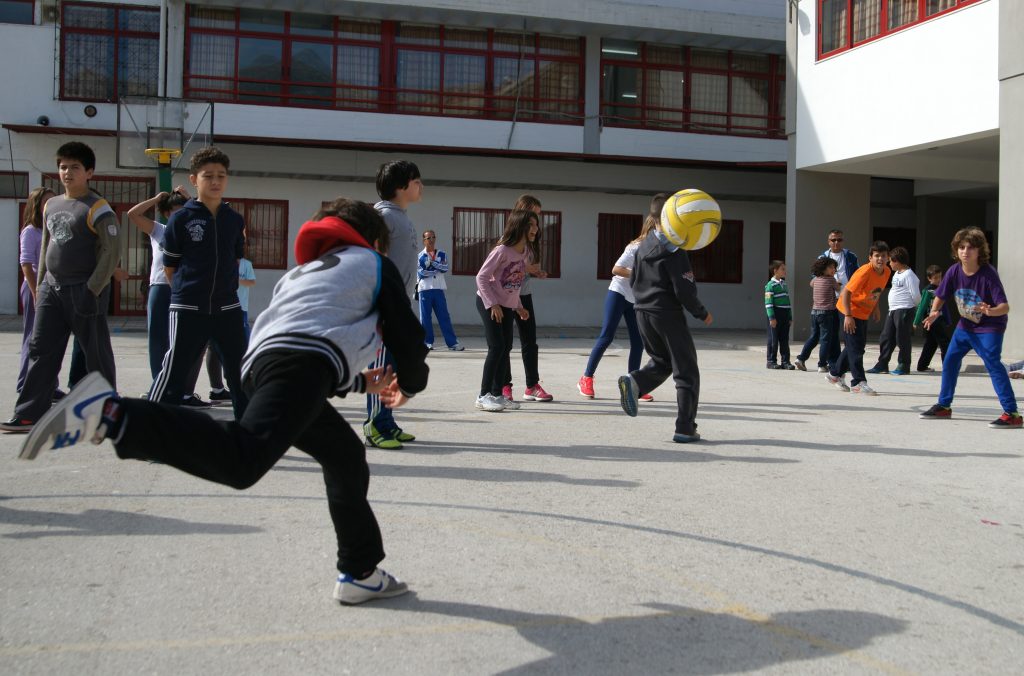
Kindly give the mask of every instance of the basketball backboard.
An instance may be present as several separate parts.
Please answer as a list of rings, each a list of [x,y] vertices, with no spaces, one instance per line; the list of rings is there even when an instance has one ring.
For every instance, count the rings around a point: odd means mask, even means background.
[[[176,149],[181,151],[180,155],[172,160],[170,167],[187,166],[188,158],[198,149],[213,144],[214,132],[214,103],[207,101],[157,97],[123,97],[118,103],[116,149],[116,163],[119,168],[134,169],[151,169],[158,165],[156,161],[145,153],[147,149],[157,148]]]

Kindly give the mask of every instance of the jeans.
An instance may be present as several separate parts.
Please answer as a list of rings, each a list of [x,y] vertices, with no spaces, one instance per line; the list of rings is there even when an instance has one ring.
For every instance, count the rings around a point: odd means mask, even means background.
[[[798,357],[801,362],[806,361],[810,356],[815,346],[819,346],[818,367],[832,367],[840,354],[840,345],[836,335],[836,324],[839,319],[839,312],[833,309],[824,312],[812,311],[811,318],[811,334],[805,343]]]
[[[830,372],[831,375],[840,377],[848,371],[851,373],[851,387],[866,381],[866,377],[863,362],[863,358],[867,340],[867,334],[868,320],[854,318],[855,324],[855,333],[847,333],[843,327],[844,348]]]
[[[171,288],[169,284],[151,284],[148,291],[147,304],[148,353],[151,377],[155,380],[161,369],[163,358],[169,348],[169,309],[171,293]]]
[[[615,291],[609,290],[606,295],[604,306],[604,316],[601,332],[597,338],[590,354],[584,375],[589,377],[593,376],[604,353],[614,338],[620,319],[625,318],[630,341],[630,350],[628,360],[628,372],[639,369],[643,351],[643,342],[637,327],[636,317],[633,306],[623,295]]]
[[[1005,412],[1012,413],[1017,412],[1017,403],[1007,371],[1001,362],[1001,351],[1004,333],[977,333],[969,332],[957,327],[953,334],[942,365],[941,383],[938,404],[947,407],[951,406],[963,358],[972,349],[982,358],[1002,407]]]
[[[789,335],[791,323],[791,315],[789,311],[782,311],[776,310],[776,327],[771,327],[771,320],[767,318],[767,363],[776,363],[777,356],[781,357],[782,363],[790,363]]]

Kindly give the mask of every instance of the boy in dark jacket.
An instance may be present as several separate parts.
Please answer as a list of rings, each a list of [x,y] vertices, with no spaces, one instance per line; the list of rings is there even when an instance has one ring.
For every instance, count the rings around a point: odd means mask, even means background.
[[[189,178],[198,195],[171,216],[166,228],[163,246],[165,270],[171,285],[170,314],[170,348],[164,356],[160,373],[153,382],[149,395],[149,400],[170,404],[180,404],[193,381],[191,375],[207,344],[218,353],[233,403],[236,418],[241,417],[246,405],[246,398],[240,385],[239,370],[246,344],[241,306],[237,295],[238,281],[238,264],[244,253],[244,220],[222,198],[228,182],[229,157],[217,148],[208,146],[191,157]]]
[[[635,298],[634,310],[645,349],[651,358],[645,366],[618,379],[622,409],[630,416],[637,416],[639,395],[653,391],[672,374],[676,385],[678,413],[673,441],[681,444],[700,440],[695,419],[699,396],[699,372],[695,348],[683,310],[710,326],[713,317],[699,300],[695,281],[686,251],[673,245],[658,227],[645,238],[638,249],[630,281]]]
[[[386,406],[396,407],[426,387],[428,373],[422,327],[413,312],[396,265],[372,249],[371,244],[386,252],[389,234],[383,221],[369,204],[340,199],[301,228],[295,243],[297,266],[277,283],[270,306],[256,320],[242,373],[250,404],[239,420],[223,421],[184,407],[120,398],[99,374],[90,374],[39,422],[22,447],[21,458],[32,459],[44,448],[62,448],[87,440],[98,443],[111,438],[119,457],[159,461],[198,477],[240,489],[254,485],[293,446],[315,458],[322,465],[329,509],[338,541],[338,576],[333,598],[346,605],[403,594],[408,586],[376,566],[385,557],[380,530],[367,498],[369,472],[364,444],[329,401],[332,396],[355,392],[377,392]],[[352,370],[369,362],[381,338],[398,366],[398,378],[391,369]]]

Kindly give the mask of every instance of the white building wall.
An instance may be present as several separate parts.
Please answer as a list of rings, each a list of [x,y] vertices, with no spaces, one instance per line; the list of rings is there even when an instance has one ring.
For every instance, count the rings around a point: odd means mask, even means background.
[[[921,146],[937,145],[949,140],[994,133],[999,128],[998,107],[991,103],[999,100],[998,60],[998,0],[988,0],[878,39],[816,63],[817,1],[799,3],[799,76],[796,111],[799,128],[795,163],[798,169]]]

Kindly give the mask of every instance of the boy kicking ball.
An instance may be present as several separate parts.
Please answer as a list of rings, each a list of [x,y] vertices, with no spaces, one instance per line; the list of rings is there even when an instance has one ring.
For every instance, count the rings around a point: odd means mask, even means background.
[[[412,311],[405,286],[394,264],[378,252],[388,250],[388,229],[377,212],[369,205],[340,198],[301,227],[295,244],[298,265],[278,282],[269,307],[257,318],[241,371],[249,405],[239,420],[219,421],[187,408],[119,397],[109,383],[94,372],[38,421],[22,448],[21,458],[32,459],[44,448],[61,449],[88,440],[95,444],[111,438],[118,457],[159,461],[198,477],[240,489],[254,485],[293,445],[318,460],[323,470],[329,510],[338,540],[338,576],[333,598],[347,605],[404,594],[409,587],[376,565],[385,558],[379,527],[367,498],[369,472],[363,442],[330,403],[331,396],[349,393],[377,393],[386,406],[397,407],[426,386],[428,372],[422,326]],[[389,368],[353,371],[352,366],[371,362],[380,337],[397,362],[398,376]]]

